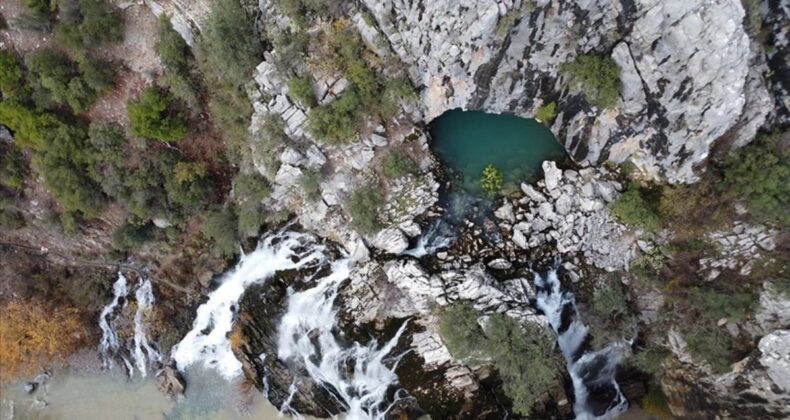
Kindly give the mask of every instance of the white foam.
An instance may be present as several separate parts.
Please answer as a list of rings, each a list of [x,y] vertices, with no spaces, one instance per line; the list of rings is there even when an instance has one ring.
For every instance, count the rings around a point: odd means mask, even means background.
[[[614,378],[616,367],[627,351],[627,342],[621,341],[614,343],[599,351],[585,353],[574,361],[574,356],[584,341],[588,333],[588,327],[577,320],[577,313],[573,293],[563,292],[555,270],[550,270],[544,278],[536,271],[535,278],[535,283],[538,289],[537,300],[537,305],[544,313],[548,319],[551,326],[558,335],[558,344],[566,360],[567,369],[572,381],[575,396],[574,411],[578,420],[597,419],[601,420],[612,419],[623,413],[628,407],[628,403]],[[590,410],[588,402],[589,392],[582,378],[582,372],[586,371],[589,364],[596,363],[602,358],[605,362],[594,378],[587,378],[589,382],[597,384],[609,383],[615,389],[616,395],[607,411],[598,417]],[[563,308],[569,305],[573,308],[574,318],[566,330],[560,333]]]
[[[118,306],[121,298],[125,298],[128,294],[127,279],[119,270],[117,279],[113,285],[113,300],[103,308],[99,317],[99,325],[102,332],[102,336],[99,345],[99,350],[102,355],[104,367],[109,368],[113,367],[112,353],[116,352],[119,348],[119,343],[117,334],[110,324],[109,318]]]
[[[338,286],[350,275],[351,263],[349,259],[333,262],[331,273],[318,281],[314,288],[291,294],[288,301],[288,307],[278,328],[278,357],[285,361],[298,361],[315,381],[334,391],[345,407],[348,419],[383,419],[394,402],[388,403],[387,391],[397,383],[398,378],[394,371],[399,358],[390,361],[388,366],[385,362],[405,329],[406,323],[402,325],[393,338],[381,346],[374,340],[365,345],[354,343],[347,347],[339,343],[333,331],[336,325],[336,313],[333,306]],[[348,373],[349,366],[353,366],[353,371]],[[290,408],[284,404],[281,410]],[[399,393],[394,400],[401,398]]]
[[[317,264],[324,260],[323,247],[314,243],[312,236],[293,232],[279,232],[263,238],[254,252],[242,256],[236,266],[221,277],[219,287],[209,294],[208,301],[198,307],[192,330],[172,349],[172,356],[180,370],[201,361],[204,366],[216,369],[226,378],[231,379],[241,374],[241,364],[232,353],[228,335],[231,330],[235,316],[238,302],[248,286],[266,281],[279,271],[302,268],[310,264]]]

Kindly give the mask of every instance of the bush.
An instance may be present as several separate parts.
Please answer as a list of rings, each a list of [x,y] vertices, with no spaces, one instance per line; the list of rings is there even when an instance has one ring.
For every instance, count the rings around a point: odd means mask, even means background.
[[[36,14],[43,15],[51,13],[55,11],[57,7],[58,3],[56,0],[23,0],[22,3],[29,9]]]
[[[481,315],[469,304],[457,302],[440,311],[440,334],[453,355],[464,360],[490,360],[498,370],[504,384],[504,391],[513,402],[513,411],[528,417],[532,407],[540,395],[546,392],[550,386],[561,380],[564,365],[556,350],[554,340],[548,338],[539,326],[527,323],[523,328],[516,319],[497,312],[489,317],[485,331],[481,331],[476,319]]]
[[[288,82],[288,87],[292,97],[304,107],[309,108],[313,107],[317,104],[315,95],[312,89],[312,77],[308,75],[309,76],[291,78]]]
[[[218,206],[215,206],[205,214],[204,221],[201,232],[214,242],[214,249],[221,255],[228,257],[235,255],[239,250],[239,239],[237,235],[237,219],[232,209],[228,207],[223,208]]]
[[[11,19],[11,25],[13,28],[25,31],[29,31],[45,33],[49,33],[52,29],[52,22],[50,16],[37,14],[20,13]]]
[[[350,194],[345,207],[347,212],[352,218],[351,223],[357,230],[364,234],[372,234],[381,229],[382,225],[378,218],[379,209],[384,203],[384,197],[378,185],[374,183],[370,183],[357,189]]]
[[[122,19],[109,5],[105,0],[65,0],[60,2],[60,19],[54,30],[55,39],[67,47],[76,50],[86,50],[110,43],[123,41],[124,27]]]
[[[233,181],[234,198],[237,206],[238,222],[238,230],[241,237],[245,238],[258,235],[260,228],[263,224],[265,218],[262,202],[272,194],[272,187],[266,179],[257,173],[244,174],[240,173],[236,175]]]
[[[391,179],[395,179],[408,174],[412,174],[417,171],[417,167],[413,160],[405,153],[401,151],[390,150],[384,158],[382,170],[385,176]]]
[[[320,191],[321,171],[312,169],[308,169],[304,171],[302,176],[300,180],[300,184],[304,192],[307,199],[313,201],[317,201],[320,197]]]
[[[724,187],[726,195],[744,199],[753,215],[761,220],[778,222],[784,224],[790,224],[790,212],[787,211],[790,200],[790,148],[780,145],[781,137],[789,135],[776,132],[759,135],[753,143],[734,152],[727,158],[724,170]]]
[[[501,171],[492,165],[489,164],[484,170],[481,176],[481,186],[483,190],[492,196],[497,194],[503,188],[504,179]]]
[[[22,67],[16,55],[11,51],[0,49],[0,90],[4,100],[14,99],[20,96],[24,83],[24,76]]]
[[[298,26],[305,26],[311,20],[319,16],[326,16],[328,13],[328,7],[323,0],[278,0],[272,3],[278,9],[287,16]]]
[[[188,73],[192,56],[190,47],[177,31],[173,28],[169,19],[164,14],[159,18],[158,34],[155,46],[156,51],[162,62],[165,67],[179,73]]]
[[[650,232],[658,232],[661,228],[661,224],[656,209],[647,201],[645,193],[637,182],[630,182],[622,195],[609,204],[609,208],[613,215],[623,222],[636,227],[645,229]]]
[[[157,88],[148,88],[142,94],[138,102],[129,103],[128,110],[131,126],[131,133],[136,136],[152,139],[157,139],[165,141],[175,141],[183,139],[187,133],[186,118],[177,110],[173,99],[168,93]]]
[[[78,65],[61,53],[51,49],[42,49],[26,56],[25,61],[30,73],[30,83],[33,90],[33,99],[40,108],[52,108],[61,105],[67,105],[77,112],[84,112],[88,110],[100,95],[111,83],[113,76],[113,69],[106,63],[88,58],[83,59]]]
[[[263,51],[262,46],[255,34],[252,23],[237,1],[216,1],[211,8],[211,12],[205,22],[199,46],[200,57],[198,63],[204,75],[210,97],[210,106],[214,123],[220,130],[232,153],[241,155],[243,146],[247,146],[248,132],[252,110],[252,106],[245,89],[253,71],[261,60]]]
[[[368,52],[360,36],[346,19],[336,20],[331,29],[322,35],[323,44],[318,46],[313,57],[314,65],[343,73],[350,83],[349,87],[343,92],[341,96],[330,103],[313,108],[308,116],[309,130],[315,136],[331,143],[353,140],[371,114],[384,119],[390,118],[398,109],[397,105],[402,100],[413,98],[417,95],[407,79],[399,78],[384,80],[363,58]]]
[[[538,108],[535,114],[535,117],[538,121],[546,123],[551,123],[554,119],[556,115],[556,102],[552,101],[545,104]]]
[[[459,360],[472,362],[477,361],[483,356],[482,351],[485,338],[483,331],[478,322],[480,314],[471,304],[458,302],[442,308],[439,314],[439,331],[443,341],[452,355]]]
[[[160,17],[157,42],[155,48],[165,67],[165,71],[162,80],[172,94],[194,112],[200,109],[199,84],[191,74],[195,67],[194,58],[189,47],[180,34],[173,29],[169,20],[164,15]]]
[[[616,62],[610,57],[591,54],[578,56],[574,61],[563,64],[562,69],[570,78],[571,83],[584,94],[589,102],[601,108],[611,108],[618,103],[621,86],[620,77],[620,69]]]
[[[345,91],[341,96],[328,104],[316,107],[311,110],[308,116],[308,128],[313,135],[330,143],[335,143],[346,142],[356,138],[359,125],[359,119],[358,110],[362,109],[362,103],[356,89],[350,88]]]
[[[87,86],[98,93],[105,91],[112,83],[115,75],[114,66],[110,63],[88,57],[84,57],[79,63],[79,69],[82,79]]]
[[[135,223],[127,221],[115,230],[112,235],[112,245],[114,249],[121,251],[133,251],[138,250],[144,244],[153,238],[154,231],[154,227],[152,223]]]

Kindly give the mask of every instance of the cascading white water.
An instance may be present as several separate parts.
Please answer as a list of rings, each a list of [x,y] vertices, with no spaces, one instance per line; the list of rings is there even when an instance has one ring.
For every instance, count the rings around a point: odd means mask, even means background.
[[[145,315],[152,307],[154,300],[152,285],[149,279],[141,280],[135,291],[135,298],[137,306],[134,321],[134,338],[131,353],[134,359],[134,365],[120,352],[122,344],[115,329],[112,324],[118,317],[115,313],[119,306],[121,299],[124,299],[123,308],[128,304],[129,287],[127,278],[119,270],[117,279],[113,286],[113,300],[103,308],[99,317],[99,325],[102,332],[102,336],[99,345],[99,350],[102,356],[104,368],[111,369],[114,365],[113,360],[115,356],[122,360],[129,375],[133,375],[136,368],[144,378],[147,374],[148,363],[161,361],[161,357],[154,347],[149,343],[146,332]]]
[[[117,280],[113,283],[113,298],[111,302],[102,309],[99,318],[99,325],[102,332],[102,336],[99,345],[99,350],[103,359],[104,368],[113,368],[113,363],[112,354],[118,351],[120,345],[116,331],[110,325],[109,318],[118,306],[121,299],[128,295],[127,278],[119,271]]]
[[[392,339],[380,347],[375,339],[366,345],[354,343],[350,346],[342,346],[335,336],[336,312],[333,307],[338,287],[350,274],[351,263],[347,258],[332,263],[331,273],[318,281],[316,287],[289,295],[287,310],[280,323],[278,330],[278,357],[285,361],[298,361],[313,379],[323,386],[345,406],[348,419],[382,419],[399,398],[388,404],[388,391],[398,380],[395,370],[400,357],[393,358],[388,367],[385,362],[406,328],[406,322],[402,325]],[[289,407],[284,403],[281,412]],[[349,372],[350,365],[354,369]]]
[[[569,292],[563,292],[555,270],[550,270],[545,277],[536,272],[534,281],[537,288],[537,305],[545,314],[558,337],[558,343],[567,363],[567,369],[572,381],[575,397],[574,411],[578,419],[612,419],[623,413],[628,407],[627,400],[622,394],[614,376],[618,364],[627,352],[629,345],[626,341],[616,342],[601,350],[579,354],[580,349],[588,333],[588,328],[579,321],[573,294]],[[616,395],[604,413],[595,416],[589,405],[589,387],[609,384],[614,390]],[[570,308],[570,313],[566,312],[566,316],[570,315],[572,318],[565,329],[563,329],[563,312]]]
[[[414,247],[403,252],[402,255],[407,255],[420,258],[426,255],[431,255],[439,249],[444,248],[449,246],[455,238],[454,234],[450,230],[451,228],[442,219],[437,219],[431,223],[429,227],[418,239]]]
[[[180,371],[202,360],[204,366],[217,369],[225,378],[232,379],[241,374],[242,365],[233,354],[227,335],[231,330],[238,301],[248,286],[267,280],[279,271],[303,268],[311,264],[319,264],[325,260],[324,247],[314,243],[312,236],[294,232],[278,232],[262,239],[255,251],[242,256],[236,266],[221,277],[219,287],[209,294],[208,301],[198,307],[192,330],[172,349],[172,357]]]
[[[154,298],[150,279],[145,278],[138,287],[135,293],[135,297],[137,302],[137,307],[134,320],[135,329],[134,340],[134,349],[133,353],[135,361],[135,366],[144,378],[147,374],[147,368],[148,362],[161,362],[161,355],[151,346],[147,338],[144,320],[145,314],[151,309],[154,302]]]

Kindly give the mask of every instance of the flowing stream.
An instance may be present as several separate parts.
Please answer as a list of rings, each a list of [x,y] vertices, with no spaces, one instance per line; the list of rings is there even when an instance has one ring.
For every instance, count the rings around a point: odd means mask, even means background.
[[[332,262],[330,274],[318,280],[317,285],[310,289],[291,294],[288,301],[288,308],[280,323],[278,331],[278,357],[285,361],[297,361],[313,379],[327,389],[346,409],[348,419],[382,419],[394,404],[403,397],[398,391],[391,403],[387,392],[397,384],[398,378],[394,371],[400,358],[396,356],[390,360],[390,354],[404,331],[407,323],[403,323],[393,338],[380,347],[375,339],[364,346],[356,342],[343,346],[336,335],[336,312],[333,306],[338,286],[350,275],[351,263],[347,258]],[[286,403],[280,410],[287,413],[290,409]]]
[[[122,322],[120,312],[129,304],[129,291],[128,280],[119,270],[117,279],[113,286],[113,299],[102,310],[99,317],[99,325],[102,332],[102,336],[99,345],[99,350],[103,360],[103,366],[107,369],[113,368],[116,357],[122,360],[129,376],[134,375],[136,369],[143,378],[147,375],[149,364],[161,362],[161,355],[148,340],[145,319],[146,314],[151,310],[154,300],[151,281],[147,278],[141,279],[135,290],[134,299],[136,303],[136,309],[134,319],[134,333],[132,346],[130,351],[134,364],[127,355],[127,349],[123,342],[119,339],[116,324]]]
[[[575,396],[574,411],[578,419],[613,419],[628,410],[628,402],[621,392],[615,378],[617,364],[625,357],[630,346],[627,341],[619,341],[597,351],[585,351],[583,345],[589,330],[578,318],[573,293],[563,292],[555,269],[543,276],[536,272],[535,277],[535,284],[538,290],[537,297],[537,306],[543,311],[557,335],[559,345],[567,364],[567,369],[572,381]],[[590,404],[591,389],[610,388],[615,392],[604,413],[596,414]]]
[[[316,243],[311,235],[285,231],[272,234],[262,239],[255,251],[242,256],[236,266],[219,279],[217,289],[210,293],[207,301],[198,308],[192,330],[173,348],[172,357],[181,371],[202,361],[203,367],[215,370],[227,379],[237,378],[241,373],[241,365],[232,352],[228,336],[235,318],[238,302],[247,287],[264,282],[283,270],[302,269],[320,269],[329,263],[331,270],[329,274],[317,280],[313,288],[289,294],[287,309],[278,326],[278,358],[297,363],[318,383],[325,387],[346,408],[350,419],[381,418],[401,396],[398,392],[390,403],[388,391],[398,382],[394,371],[398,358],[389,360],[390,353],[405,329],[405,323],[393,338],[380,347],[374,339],[367,346],[354,342],[347,345],[338,335],[334,302],[339,285],[349,277],[352,266],[351,260],[345,258],[329,262],[325,246]],[[286,402],[279,410],[300,416]],[[292,393],[297,392],[294,384]]]
[[[304,268],[309,265],[317,265],[324,261],[324,248],[313,243],[310,235],[293,232],[279,232],[263,238],[254,252],[242,255],[236,266],[219,279],[219,287],[209,294],[208,301],[198,307],[192,330],[172,349],[172,357],[181,371],[194,364],[202,362],[204,366],[215,369],[228,379],[237,378],[241,373],[242,365],[233,354],[227,335],[231,331],[236,312],[236,305],[248,286],[266,281],[279,271]]]

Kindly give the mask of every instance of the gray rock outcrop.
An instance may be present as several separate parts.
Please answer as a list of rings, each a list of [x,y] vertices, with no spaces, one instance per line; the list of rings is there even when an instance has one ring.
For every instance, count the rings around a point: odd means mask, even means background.
[[[568,257],[582,255],[586,262],[607,271],[627,270],[630,260],[636,255],[636,237],[630,234],[626,227],[614,220],[606,205],[616,198],[621,187],[612,174],[604,168],[560,171],[554,162],[547,161],[543,163],[544,179],[537,182],[536,187],[522,183],[523,196],[505,200],[504,204],[494,213],[500,220],[499,226],[516,247],[525,250],[534,250],[553,242],[559,255]],[[514,216],[515,223],[509,218],[511,212]]]
[[[742,23],[745,14],[739,0],[719,0],[704,2],[640,0],[626,3],[605,1],[568,2],[563,0],[505,1],[485,5],[469,0],[453,3],[437,1],[404,2],[368,0],[364,2],[400,59],[409,66],[414,83],[424,88],[422,95],[423,119],[430,120],[452,108],[480,109],[492,112],[510,112],[530,118],[541,104],[556,100],[558,113],[552,129],[577,163],[596,164],[607,160],[617,163],[629,159],[647,174],[678,183],[696,180],[694,167],[706,159],[714,142],[728,134],[735,137],[731,145],[741,146],[750,140],[771,111],[771,100],[763,75],[762,46],[751,42]],[[619,103],[611,109],[599,109],[583,100],[581,95],[563,88],[567,78],[561,71],[561,65],[584,53],[610,54],[621,69],[622,94]]]

